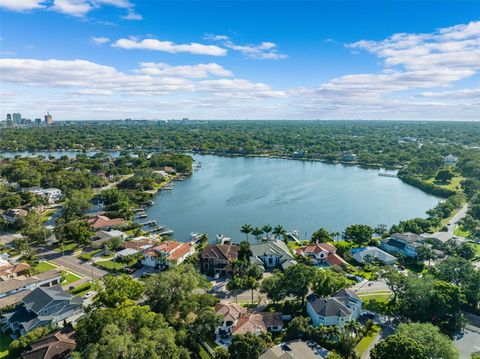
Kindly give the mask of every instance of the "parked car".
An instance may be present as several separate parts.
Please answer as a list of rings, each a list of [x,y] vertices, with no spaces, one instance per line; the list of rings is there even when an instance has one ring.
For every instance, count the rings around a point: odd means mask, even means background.
[[[94,291],[90,291],[86,293],[83,297],[83,299],[87,299],[93,296],[95,293]]]

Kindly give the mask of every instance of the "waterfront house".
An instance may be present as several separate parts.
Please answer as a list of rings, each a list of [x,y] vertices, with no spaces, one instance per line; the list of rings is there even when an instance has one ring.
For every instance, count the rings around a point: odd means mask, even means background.
[[[143,265],[159,269],[163,269],[173,265],[181,264],[188,256],[194,254],[195,248],[191,243],[184,243],[172,240],[167,240],[156,246],[143,250],[143,258],[141,262]]]
[[[76,350],[75,331],[69,326],[68,326],[30,343],[29,350],[22,354],[22,359],[66,359],[71,357],[71,353]]]
[[[393,234],[389,237],[382,240],[380,246],[380,248],[388,252],[393,253],[399,253],[407,257],[416,258],[418,254],[417,250],[425,244],[425,238],[419,235],[412,233],[407,232],[402,234],[398,233]]]
[[[252,254],[250,258],[250,263],[253,264],[259,265],[261,269],[265,271],[272,270],[276,268],[280,268],[285,269],[290,266],[296,264],[296,262],[293,255],[286,244],[282,240],[272,239],[274,240],[269,240],[264,243],[254,244],[250,245],[250,250]]]
[[[328,266],[339,265],[346,265],[347,263],[343,258],[336,253],[336,247],[331,244],[327,243],[317,243],[296,249],[295,252],[297,255],[311,258],[315,265],[324,265]]]
[[[307,297],[307,312],[312,321],[313,325],[316,327],[320,325],[331,326],[335,325],[336,326],[343,327],[348,322],[356,319],[361,315],[362,301],[358,295],[352,291],[347,289],[344,289],[337,292],[330,297],[326,298],[322,298],[314,292]]]
[[[363,264],[368,263],[372,261],[379,261],[385,264],[390,265],[394,264],[397,260],[397,258],[390,254],[376,247],[372,246],[365,247],[355,248],[351,250],[352,256],[356,261]]]
[[[102,229],[106,230],[126,225],[126,221],[122,218],[116,218],[110,219],[109,217],[101,215],[97,215],[86,220],[92,227],[93,229],[98,230]]]
[[[5,314],[2,320],[2,327],[3,331],[9,329],[14,333],[18,335],[24,335],[35,328],[52,324],[60,325],[65,322],[72,322],[83,312],[82,299],[64,291],[59,284],[51,287],[38,287],[23,298],[22,305],[19,306],[12,312]]]
[[[134,249],[140,251],[150,248],[158,244],[159,242],[158,238],[141,236],[140,237],[136,237],[131,240],[123,242],[123,247],[125,248],[129,248]]]
[[[232,270],[231,263],[238,259],[239,244],[227,243],[229,244],[214,244],[210,245],[199,253],[200,268],[202,272],[207,274],[211,274],[232,275]]]

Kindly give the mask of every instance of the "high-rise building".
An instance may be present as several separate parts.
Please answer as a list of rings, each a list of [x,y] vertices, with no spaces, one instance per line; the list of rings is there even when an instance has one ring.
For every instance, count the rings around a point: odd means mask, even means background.
[[[47,113],[47,115],[45,115],[45,122],[47,125],[51,125],[53,122],[53,118],[51,114]]]
[[[12,116],[13,124],[16,125],[20,125],[21,123],[22,117],[20,113],[13,113]]]
[[[35,125],[41,125],[41,118],[36,118],[35,121]]]
[[[12,117],[11,114],[7,114],[6,121],[6,126],[8,127],[12,127],[13,125]]]

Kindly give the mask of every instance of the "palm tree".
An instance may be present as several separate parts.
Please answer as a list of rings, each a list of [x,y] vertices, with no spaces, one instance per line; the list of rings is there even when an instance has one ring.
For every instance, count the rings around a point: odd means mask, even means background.
[[[247,241],[248,241],[248,237],[250,233],[252,233],[253,228],[250,224],[246,224],[241,227],[241,232],[247,235],[246,236]]]
[[[284,229],[282,225],[279,225],[275,226],[272,233],[276,239],[280,239],[279,238],[286,235],[286,230]]]
[[[269,238],[269,234],[272,230],[272,226],[268,224],[262,227],[263,232],[266,233],[267,241]]]
[[[255,227],[252,231],[252,233],[258,241],[259,240],[260,240],[262,233],[263,235],[263,230],[259,227]]]
[[[426,260],[428,260],[428,265],[430,268],[430,261],[435,258],[435,255],[431,247],[424,245],[418,249],[418,255],[419,259]]]
[[[334,231],[335,232],[331,232],[330,235],[335,241],[340,235],[340,232]]]

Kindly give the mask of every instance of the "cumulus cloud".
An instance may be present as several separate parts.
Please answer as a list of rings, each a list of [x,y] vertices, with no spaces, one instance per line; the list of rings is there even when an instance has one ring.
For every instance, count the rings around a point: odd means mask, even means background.
[[[22,11],[40,9],[44,9],[61,13],[77,17],[83,17],[93,10],[105,6],[113,6],[119,8],[127,9],[127,14],[121,18],[128,20],[141,20],[142,16],[134,11],[134,6],[129,0],[0,0],[0,7],[12,11]]]
[[[0,0],[0,8],[3,8],[14,11],[24,11],[28,10],[41,9],[47,7],[42,3],[46,2],[43,0]]]
[[[155,39],[144,39],[140,41],[134,38],[122,38],[113,43],[111,47],[115,47],[125,49],[137,49],[158,51],[170,53],[178,53],[185,52],[200,55],[221,56],[225,56],[227,52],[226,49],[213,45],[206,45],[194,42],[186,44],[176,44],[170,41],[162,41]]]

